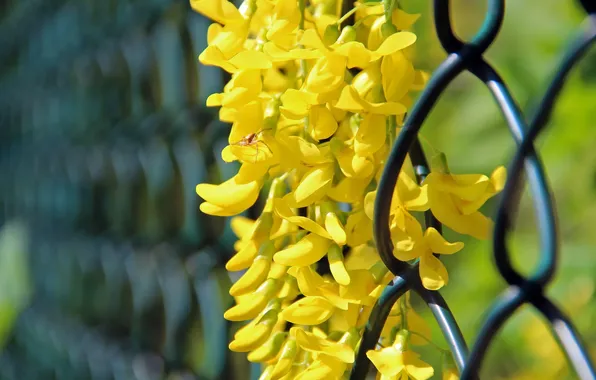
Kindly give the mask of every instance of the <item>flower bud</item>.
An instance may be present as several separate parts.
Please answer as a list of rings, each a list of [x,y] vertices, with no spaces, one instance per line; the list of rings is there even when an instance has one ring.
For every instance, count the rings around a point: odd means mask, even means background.
[[[334,24],[331,24],[326,27],[323,38],[323,42],[328,46],[331,45],[337,41],[340,36],[340,31],[338,25]]]
[[[385,38],[387,38],[393,34],[397,33],[398,31],[394,24],[388,23],[384,23],[381,28],[382,36]]]
[[[339,37],[337,40],[337,43],[341,44],[356,40],[357,34],[357,33],[356,29],[352,26],[348,25],[343,28]]]

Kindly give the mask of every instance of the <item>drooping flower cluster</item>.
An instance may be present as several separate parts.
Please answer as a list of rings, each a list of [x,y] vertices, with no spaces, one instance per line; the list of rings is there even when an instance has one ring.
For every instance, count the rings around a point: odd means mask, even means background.
[[[372,236],[372,217],[377,184],[390,148],[411,102],[411,93],[424,87],[426,74],[415,69],[409,57],[417,37],[409,30],[418,17],[397,8],[397,2],[356,2],[350,11],[341,16],[342,3],[332,0],[246,0],[237,8],[226,0],[190,0],[194,9],[216,22],[208,28],[208,46],[199,57],[201,63],[220,67],[232,75],[223,92],[209,96],[207,106],[220,106],[220,120],[230,123],[229,144],[221,154],[226,162],[240,161],[239,173],[221,185],[199,184],[196,191],[204,201],[200,208],[207,215],[236,216],[254,205],[263,191],[267,194],[262,214],[254,221],[238,215],[231,224],[239,239],[235,247],[237,252],[226,265],[228,271],[245,271],[229,291],[238,303],[224,314],[227,320],[249,322],[236,333],[229,349],[248,353],[248,361],[265,363],[262,379],[340,379],[349,373],[364,326],[378,297],[393,277],[378,256]],[[424,287],[437,290],[449,281],[445,267],[434,254],[452,254],[462,249],[463,243],[448,243],[436,229],[423,227],[415,216],[430,209],[440,222],[460,233],[486,239],[492,222],[478,211],[485,201],[503,188],[504,170],[500,167],[491,175],[452,175],[444,167],[432,172],[421,185],[417,183],[410,167],[401,171],[392,201],[390,224],[396,257],[403,261],[420,260],[420,274]],[[382,350],[368,352],[382,379],[406,378],[428,379],[434,372],[410,347],[429,342],[431,332],[404,296],[393,308],[381,337]],[[343,27],[351,16],[355,22]]]

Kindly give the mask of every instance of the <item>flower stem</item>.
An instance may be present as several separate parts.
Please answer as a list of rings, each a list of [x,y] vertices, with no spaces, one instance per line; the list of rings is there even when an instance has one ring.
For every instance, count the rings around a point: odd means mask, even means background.
[[[431,340],[419,333],[414,331],[409,331],[411,335],[415,335],[421,338],[427,342],[443,354],[447,353],[451,352],[450,351],[441,347],[437,344],[435,343]]]
[[[342,16],[336,23],[336,24],[340,25],[345,21],[353,14],[357,11],[359,7],[355,7],[353,8]]]

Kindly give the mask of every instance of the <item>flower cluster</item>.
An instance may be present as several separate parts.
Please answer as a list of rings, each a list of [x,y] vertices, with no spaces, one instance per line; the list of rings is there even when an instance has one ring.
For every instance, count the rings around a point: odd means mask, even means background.
[[[221,184],[198,184],[197,193],[204,201],[199,208],[208,215],[235,216],[254,206],[262,192],[266,199],[260,217],[255,221],[237,215],[231,225],[238,238],[235,254],[226,265],[228,271],[245,271],[229,291],[237,303],[223,315],[230,321],[250,321],[235,334],[229,349],[248,353],[248,361],[264,364],[262,379],[341,379],[351,370],[364,326],[376,301],[392,276],[377,254],[371,230],[376,187],[391,145],[412,102],[411,93],[423,88],[427,75],[413,67],[410,56],[417,37],[409,31],[418,17],[397,8],[397,2],[356,2],[351,10],[341,16],[342,2],[330,0],[245,0],[238,8],[226,0],[191,0],[192,8],[216,22],[208,28],[208,46],[199,57],[201,64],[218,66],[232,75],[223,92],[210,95],[206,105],[220,107],[219,118],[231,124],[228,146],[221,152],[224,161],[241,163],[238,174]],[[463,243],[448,243],[436,229],[422,227],[416,215],[430,209],[439,221],[459,233],[486,239],[492,222],[478,211],[485,201],[502,189],[505,175],[502,167],[490,175],[452,175],[444,166],[432,172],[421,185],[417,183],[410,164],[400,173],[392,201],[390,224],[396,258],[404,261],[419,260],[422,283],[427,289],[439,289],[449,281],[447,271],[435,254],[452,254],[462,249]],[[433,375],[434,369],[420,359],[411,346],[429,343],[430,331],[405,296],[392,310],[379,343],[384,348],[367,354],[383,379],[406,378],[427,379]]]

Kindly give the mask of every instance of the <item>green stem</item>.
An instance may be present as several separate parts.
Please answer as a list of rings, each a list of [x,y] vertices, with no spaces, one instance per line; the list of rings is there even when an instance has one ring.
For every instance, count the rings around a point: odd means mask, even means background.
[[[389,115],[386,122],[388,141],[390,149],[393,145],[396,138],[396,131],[397,125],[396,116],[394,115]]]
[[[407,330],[408,329],[407,316],[407,306],[406,299],[405,295],[401,297],[400,302],[400,310],[402,318],[402,328]]]
[[[392,15],[393,9],[397,1],[393,0],[383,0],[384,10],[385,15],[386,23],[391,23],[392,21]]]
[[[298,0],[298,4],[300,12],[299,28],[302,30],[304,30],[305,17],[305,8],[306,10],[305,0]]]
[[[431,340],[419,333],[414,331],[410,331],[408,332],[412,335],[415,335],[421,338],[431,345],[443,354],[449,353],[450,351],[446,349],[444,349],[435,343]]]
[[[340,18],[336,23],[336,24],[340,25],[346,20],[353,14],[357,11],[359,7],[354,7]]]

